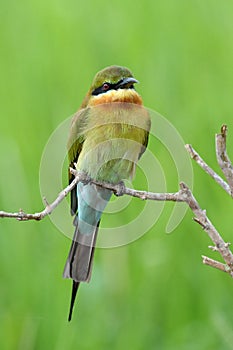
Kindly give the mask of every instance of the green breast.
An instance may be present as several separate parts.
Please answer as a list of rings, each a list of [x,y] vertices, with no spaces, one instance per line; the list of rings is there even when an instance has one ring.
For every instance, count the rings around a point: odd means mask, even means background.
[[[87,172],[89,176],[95,179],[116,183],[122,180],[133,176],[136,163],[146,142],[148,135],[150,125],[150,121],[148,113],[143,107],[134,104],[124,103],[112,103],[94,107],[90,109],[87,120],[86,126],[83,132],[85,141],[84,141],[81,152],[78,159],[78,169]]]

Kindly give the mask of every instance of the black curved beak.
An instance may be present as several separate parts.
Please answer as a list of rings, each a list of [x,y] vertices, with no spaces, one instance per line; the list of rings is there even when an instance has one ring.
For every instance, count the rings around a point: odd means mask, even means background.
[[[139,81],[132,77],[127,77],[129,78],[125,78],[120,81],[116,84],[115,88],[117,89],[121,88],[119,89],[129,88],[133,86],[134,85],[132,84],[139,83]]]

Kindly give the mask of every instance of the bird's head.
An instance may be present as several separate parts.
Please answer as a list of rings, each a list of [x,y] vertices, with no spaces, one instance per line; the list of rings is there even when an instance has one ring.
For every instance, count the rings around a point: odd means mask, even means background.
[[[120,96],[121,92],[123,94],[123,90],[128,90],[132,94],[134,88],[134,84],[139,82],[133,77],[131,72],[128,68],[119,66],[109,66],[102,70],[97,73],[94,78],[91,87],[82,104],[82,108],[86,107],[92,99],[95,105],[96,97],[98,97],[98,103],[111,102],[111,98],[116,100],[116,95]],[[126,101],[127,103],[127,95],[124,94]],[[135,95],[139,96],[138,94]]]

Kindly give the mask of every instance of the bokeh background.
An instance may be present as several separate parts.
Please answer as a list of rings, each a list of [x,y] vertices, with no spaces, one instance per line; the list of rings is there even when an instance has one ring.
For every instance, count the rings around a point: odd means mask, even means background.
[[[17,211],[21,208],[28,212],[40,211],[43,207],[39,183],[40,161],[45,144],[55,128],[77,110],[95,73],[107,65],[115,64],[129,66],[141,84],[137,86],[147,106],[158,111],[170,121],[182,136],[185,143],[191,143],[208,163],[219,172],[215,159],[214,136],[224,122],[229,126],[228,152],[233,160],[233,66],[233,2],[212,0],[162,0],[126,1],[120,0],[116,2],[60,0],[56,1],[1,0],[0,41],[1,48],[0,61],[0,210]],[[233,283],[228,275],[202,265],[201,258],[202,253],[218,259],[218,254],[208,250],[210,239],[192,219],[192,214],[189,210],[180,225],[169,235],[164,231],[173,205],[167,202],[162,214],[150,231],[134,243],[114,249],[97,249],[92,280],[80,288],[72,322],[68,324],[67,317],[70,297],[71,281],[62,279],[62,270],[71,242],[47,218],[40,222],[18,222],[12,219],[0,219],[0,349],[115,349],[216,350],[233,348]],[[232,227],[232,200],[194,163],[194,194],[226,241],[233,242]],[[166,151],[154,139],[152,147],[156,146],[158,159],[164,170],[168,191],[177,191],[178,183]],[[140,202],[134,198],[131,208],[137,212]],[[140,174],[133,183],[135,187],[141,187]],[[126,215],[119,213],[120,223],[128,220]],[[103,226],[110,220],[105,214]]]

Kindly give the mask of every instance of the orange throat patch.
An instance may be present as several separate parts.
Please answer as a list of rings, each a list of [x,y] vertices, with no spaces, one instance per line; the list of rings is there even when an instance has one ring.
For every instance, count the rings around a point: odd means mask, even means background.
[[[142,105],[142,99],[138,93],[133,89],[121,89],[117,90],[111,90],[105,93],[96,96],[92,96],[88,104],[88,106],[95,106],[101,104],[117,102],[133,103],[135,104]]]

